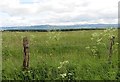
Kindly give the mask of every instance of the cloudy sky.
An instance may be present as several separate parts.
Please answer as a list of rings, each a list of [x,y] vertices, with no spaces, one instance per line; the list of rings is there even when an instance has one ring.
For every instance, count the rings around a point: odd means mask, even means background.
[[[99,23],[117,23],[118,7],[118,1],[120,0],[0,0],[0,26],[11,26],[28,25],[38,25],[42,24],[42,25],[46,24],[55,25],[61,25],[78,24],[82,24]]]

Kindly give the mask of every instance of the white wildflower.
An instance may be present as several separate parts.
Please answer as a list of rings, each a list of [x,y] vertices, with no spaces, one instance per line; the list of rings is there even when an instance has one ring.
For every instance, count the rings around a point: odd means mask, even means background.
[[[84,48],[89,49],[91,48],[88,46]]]
[[[118,43],[117,41],[116,45],[120,44]]]
[[[58,67],[58,69],[62,68],[62,65]]]
[[[92,36],[94,37],[98,36],[98,33],[93,33]]]
[[[73,73],[69,73],[67,74],[71,76],[72,74]]]
[[[70,63],[68,61],[64,61],[64,63]]]
[[[61,66],[63,63],[64,62],[60,62]]]
[[[52,56],[52,53],[50,53],[50,56]]]
[[[30,73],[30,71],[26,71],[29,73]]]
[[[69,63],[69,61],[62,61],[64,62],[60,62],[60,67],[59,65],[58,69],[62,68],[63,65]]]
[[[66,73],[62,74],[59,75],[63,78],[66,77]]]
[[[99,42],[103,39],[101,38],[96,41]]]

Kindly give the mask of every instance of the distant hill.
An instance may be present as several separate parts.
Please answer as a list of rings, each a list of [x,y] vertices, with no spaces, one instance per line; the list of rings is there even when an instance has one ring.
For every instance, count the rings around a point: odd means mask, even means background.
[[[112,27],[113,28],[117,28],[118,26],[118,24],[78,24],[74,25],[41,25],[27,26],[20,26],[6,27],[0,27],[0,30],[63,30],[68,29],[66,30],[71,29],[98,29],[111,28]]]

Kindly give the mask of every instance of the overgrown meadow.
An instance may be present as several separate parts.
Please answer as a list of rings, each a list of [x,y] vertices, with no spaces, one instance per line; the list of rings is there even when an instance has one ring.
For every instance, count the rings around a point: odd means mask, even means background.
[[[117,75],[118,71],[118,30],[116,29],[106,29],[104,30],[87,30],[71,31],[61,32],[63,31],[43,32],[10,32],[8,31],[2,32],[2,79],[5,80],[115,80],[120,77]],[[22,66],[23,62],[23,45],[22,41],[24,36],[27,36],[29,40],[30,48],[30,65],[28,70],[24,71]],[[115,38],[115,40],[112,51],[113,51],[111,60],[110,64],[108,60],[109,54],[110,39],[113,35]]]

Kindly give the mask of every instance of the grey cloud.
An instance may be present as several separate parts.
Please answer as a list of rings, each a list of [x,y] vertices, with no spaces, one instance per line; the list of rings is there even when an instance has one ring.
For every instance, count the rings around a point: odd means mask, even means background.
[[[36,0],[34,3],[30,4],[25,4],[19,3],[19,5],[15,6],[10,6],[6,4],[7,5],[0,5],[0,12],[3,12],[8,14],[9,16],[8,18],[9,22],[11,21],[10,19],[14,19],[15,19],[14,17],[18,17],[22,19],[16,19],[17,21],[18,24],[27,24],[31,23],[35,24],[42,23],[65,23],[74,22],[72,23],[81,22],[94,22],[98,21],[99,22],[100,20],[113,21],[115,19],[117,19],[117,10],[113,7],[111,6],[112,9],[104,8],[103,10],[103,7],[101,8],[93,8],[95,7],[91,4],[95,1],[85,0],[84,1],[78,0],[63,0],[65,1],[59,0],[53,0],[47,1],[49,0]],[[12,22],[16,22],[13,20],[12,21]],[[104,6],[105,5],[102,5],[100,6]],[[51,1],[52,1],[53,2],[49,2]]]

